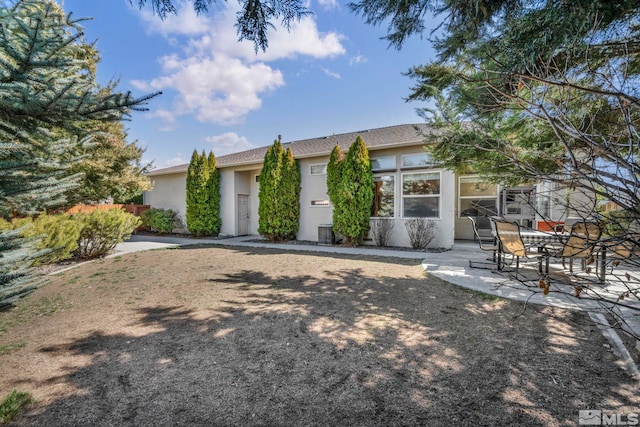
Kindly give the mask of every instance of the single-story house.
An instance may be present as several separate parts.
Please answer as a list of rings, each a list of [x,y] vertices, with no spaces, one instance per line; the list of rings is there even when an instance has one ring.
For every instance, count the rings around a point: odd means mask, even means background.
[[[330,153],[337,143],[345,153],[359,135],[369,150],[377,195],[372,216],[393,220],[395,224],[389,245],[411,247],[404,221],[410,218],[422,217],[434,220],[436,227],[436,235],[429,247],[450,249],[456,239],[473,239],[473,231],[467,216],[482,217],[498,214],[518,220],[525,226],[535,226],[537,216],[534,208],[536,187],[503,188],[484,182],[476,176],[458,176],[432,162],[424,149],[425,137],[431,130],[426,124],[406,124],[283,143],[284,148],[290,148],[300,167],[301,181],[299,240],[318,241],[319,235],[332,221],[332,208],[327,194],[326,169]],[[222,236],[258,235],[258,179],[268,146],[216,157],[220,178]],[[177,166],[155,170],[148,173],[153,183],[153,189],[143,194],[144,203],[153,207],[176,210],[183,218],[186,211],[186,178],[188,163]],[[554,206],[548,204],[543,208],[550,212]],[[373,244],[370,238],[363,242]]]

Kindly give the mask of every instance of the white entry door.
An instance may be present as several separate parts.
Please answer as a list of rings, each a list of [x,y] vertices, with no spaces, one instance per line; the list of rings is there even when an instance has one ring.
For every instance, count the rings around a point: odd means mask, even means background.
[[[249,196],[247,195],[237,194],[237,213],[238,231],[238,235],[249,235]]]

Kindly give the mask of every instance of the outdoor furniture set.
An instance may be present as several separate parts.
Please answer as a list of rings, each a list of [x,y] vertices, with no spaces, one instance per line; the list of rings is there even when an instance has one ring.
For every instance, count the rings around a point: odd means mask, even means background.
[[[600,281],[605,282],[608,264],[613,268],[613,261],[626,260],[640,261],[640,253],[639,240],[632,237],[624,239],[603,235],[603,222],[580,221],[562,230],[548,232],[521,228],[519,223],[496,217],[490,217],[493,239],[490,244],[480,238],[475,221],[472,217],[468,217],[472,224],[475,235],[479,242],[481,249],[492,253],[491,262],[485,263],[470,262],[470,267],[489,268],[502,272],[507,264],[511,265],[515,262],[515,275],[517,280],[521,261],[537,261],[539,274],[545,277],[549,277],[549,265],[551,260],[560,260],[564,269],[569,262],[569,273],[573,273],[574,260],[581,260],[582,271],[586,271],[589,264],[595,262],[595,272]]]

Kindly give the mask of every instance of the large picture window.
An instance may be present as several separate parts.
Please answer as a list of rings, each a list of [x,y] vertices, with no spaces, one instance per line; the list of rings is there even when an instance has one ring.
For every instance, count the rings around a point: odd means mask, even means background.
[[[482,181],[479,177],[473,176],[459,177],[459,213],[460,217],[465,217],[469,216],[476,217],[482,217],[497,215],[497,185]]]
[[[394,217],[395,182],[394,175],[381,175],[379,176],[374,176],[374,197],[371,215],[373,217],[383,217],[387,218]]]
[[[441,177],[440,172],[422,172],[418,173],[407,173],[402,175],[402,216],[405,218],[419,217],[432,218],[439,218],[440,202],[440,187]]]

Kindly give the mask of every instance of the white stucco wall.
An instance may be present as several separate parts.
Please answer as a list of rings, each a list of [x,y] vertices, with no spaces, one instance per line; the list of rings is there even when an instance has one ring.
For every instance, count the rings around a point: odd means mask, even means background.
[[[331,206],[312,206],[312,201],[319,201],[328,200],[326,181],[326,174],[321,174],[311,175],[311,165],[326,165],[328,162],[328,157],[322,157],[310,159],[302,159],[298,161],[301,174],[301,183],[300,206],[301,215],[298,236],[299,240],[318,241],[318,226],[332,222],[332,210]]]
[[[143,203],[149,205],[154,208],[169,209],[177,211],[184,225],[186,223],[186,172],[170,174],[151,177],[153,187],[152,190],[143,193]]]

